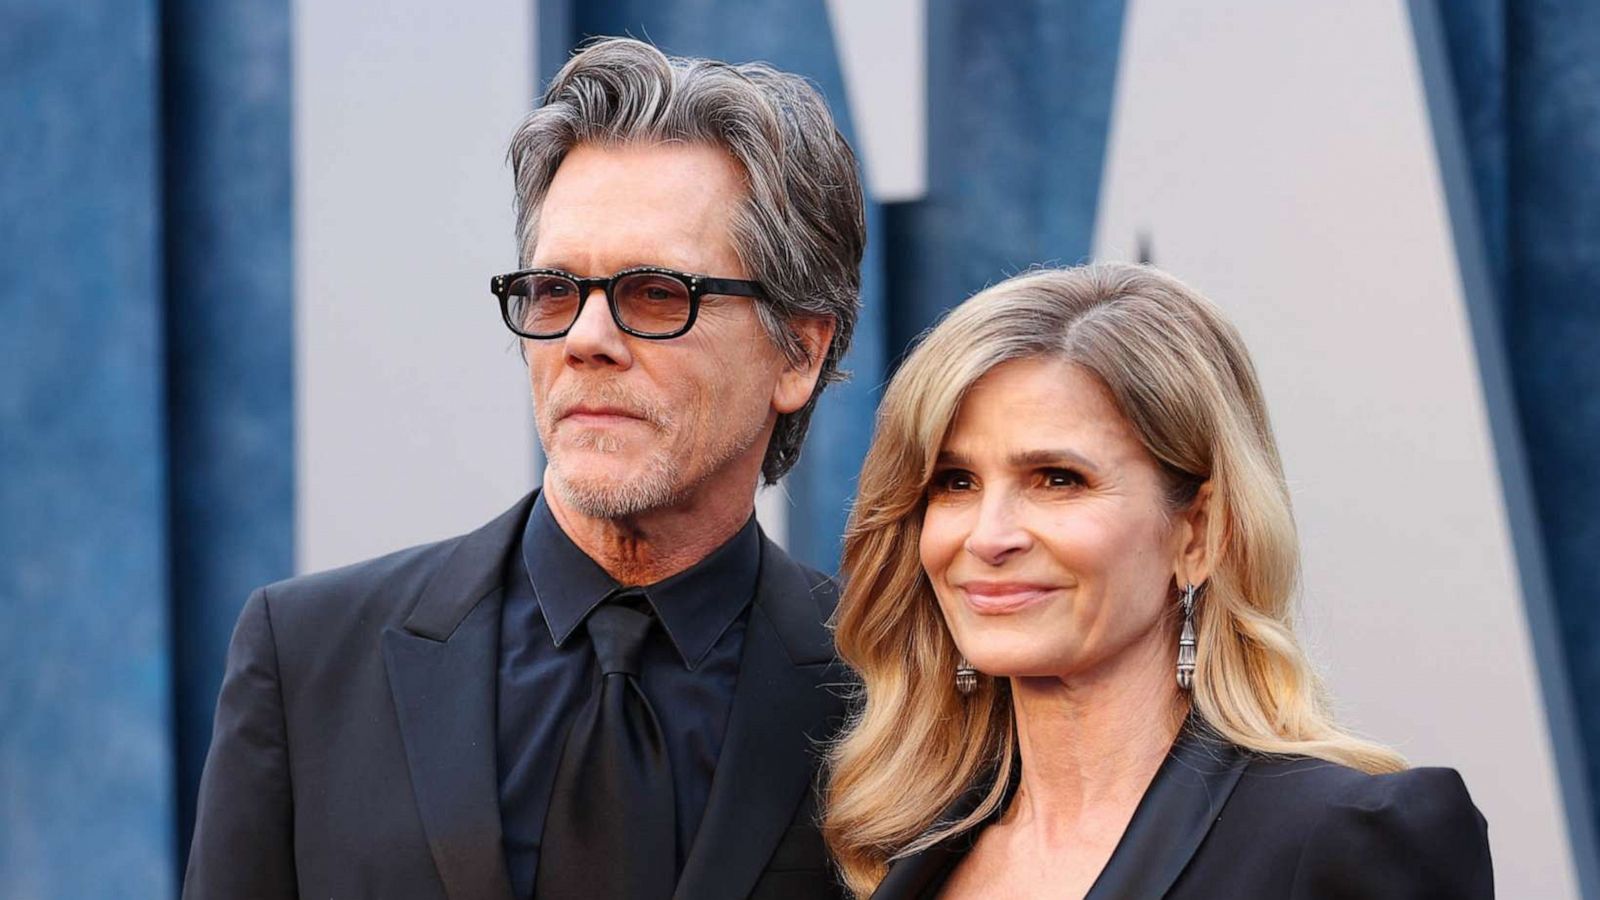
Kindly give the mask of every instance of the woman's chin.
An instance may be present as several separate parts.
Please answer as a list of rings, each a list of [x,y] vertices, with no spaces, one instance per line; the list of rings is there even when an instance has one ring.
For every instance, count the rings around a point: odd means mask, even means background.
[[[1060,678],[1072,671],[1073,667],[1070,660],[1063,660],[1060,656],[1045,652],[1008,649],[985,652],[978,651],[968,657],[970,663],[982,674],[998,678]]]

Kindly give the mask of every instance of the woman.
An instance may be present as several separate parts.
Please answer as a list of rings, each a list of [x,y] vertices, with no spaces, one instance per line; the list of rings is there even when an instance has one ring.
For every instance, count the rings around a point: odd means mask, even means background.
[[[1147,267],[1107,265],[1025,274],[985,290],[952,312],[907,359],[887,391],[846,539],[837,638],[841,655],[861,676],[863,702],[833,754],[824,831],[850,889],[859,897],[1147,897],[1490,897],[1493,890],[1485,824],[1453,769],[1408,769],[1395,752],[1351,736],[1335,724],[1290,625],[1299,554],[1284,476],[1256,377],[1239,337],[1214,306],[1178,281]]]

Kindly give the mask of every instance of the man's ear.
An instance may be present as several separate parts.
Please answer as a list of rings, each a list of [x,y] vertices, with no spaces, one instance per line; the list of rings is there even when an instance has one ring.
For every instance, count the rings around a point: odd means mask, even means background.
[[[1193,500],[1178,515],[1176,524],[1178,529],[1178,553],[1174,568],[1175,579],[1180,588],[1188,584],[1203,585],[1211,576],[1215,561],[1212,557],[1212,548],[1209,533],[1213,511],[1213,496],[1212,483],[1208,480],[1200,486]]]
[[[787,365],[780,375],[774,390],[772,405],[779,414],[793,413],[803,408],[812,396],[836,329],[836,321],[830,317],[807,317],[791,320],[790,327],[799,339],[805,354],[805,361],[801,364]]]

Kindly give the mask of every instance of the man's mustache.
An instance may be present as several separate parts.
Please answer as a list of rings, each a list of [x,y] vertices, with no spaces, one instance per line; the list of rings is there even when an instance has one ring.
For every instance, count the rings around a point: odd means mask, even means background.
[[[558,422],[580,407],[611,409],[642,420],[658,428],[669,427],[673,422],[673,416],[665,406],[611,382],[574,384],[555,390],[546,398],[545,407],[550,424]]]

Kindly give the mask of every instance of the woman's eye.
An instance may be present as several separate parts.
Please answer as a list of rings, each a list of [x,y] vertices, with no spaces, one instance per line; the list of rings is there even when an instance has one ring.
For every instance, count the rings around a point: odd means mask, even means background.
[[[1080,474],[1071,470],[1063,469],[1049,469],[1042,473],[1042,482],[1046,487],[1057,488],[1077,487],[1083,484],[1084,480]]]
[[[930,489],[935,493],[947,493],[967,491],[973,489],[974,479],[970,473],[959,470],[945,470],[934,474],[930,484]]]

